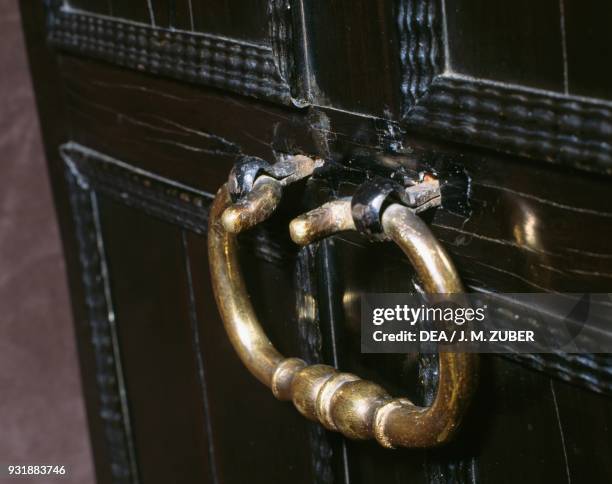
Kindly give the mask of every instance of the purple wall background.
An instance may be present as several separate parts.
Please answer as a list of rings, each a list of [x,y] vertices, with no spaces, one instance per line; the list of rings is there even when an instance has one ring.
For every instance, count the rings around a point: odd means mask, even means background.
[[[0,0],[0,180],[0,464],[64,464],[69,472],[63,479],[18,479],[20,483],[36,483],[57,482],[87,484],[94,482],[91,453],[88,439],[64,265],[58,231],[45,164],[16,0]],[[0,477],[0,482],[18,482]]]

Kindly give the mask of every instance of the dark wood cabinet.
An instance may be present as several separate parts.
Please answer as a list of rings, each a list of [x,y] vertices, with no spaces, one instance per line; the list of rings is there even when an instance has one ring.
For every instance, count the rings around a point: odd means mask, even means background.
[[[292,188],[274,218],[240,237],[241,260],[252,302],[273,343],[284,353],[354,372],[422,402],[436,385],[436,358],[399,355],[368,355],[360,353],[358,299],[365,292],[413,292],[413,273],[400,251],[390,244],[372,244],[362,237],[340,235],[301,249],[289,240],[288,220],[350,189],[369,175],[434,171],[447,189],[442,206],[425,218],[453,259],[469,292],[612,292],[612,47],[609,39],[612,4],[601,1],[552,0],[503,2],[434,0],[129,0],[50,0],[20,3],[48,161],[64,242],[97,475],[99,483],[299,483],[610,482],[612,473],[612,357],[601,354],[532,354],[482,357],[480,385],[460,434],[452,444],[435,450],[384,449],[374,442],[353,442],[304,419],[289,403],[277,401],[242,365],[228,341],[212,295],[206,245],[208,213],[212,199],[239,155],[257,156],[272,162],[287,154],[304,154],[333,162],[335,171]]]

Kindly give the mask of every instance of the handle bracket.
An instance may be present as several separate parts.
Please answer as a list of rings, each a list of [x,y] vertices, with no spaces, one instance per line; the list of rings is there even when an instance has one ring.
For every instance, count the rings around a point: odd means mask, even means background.
[[[476,354],[439,353],[439,381],[436,397],[430,407],[420,407],[404,398],[393,398],[379,385],[326,365],[310,365],[297,358],[286,358],[274,348],[258,321],[248,296],[237,258],[236,233],[264,220],[273,212],[280,199],[279,181],[267,175],[260,175],[254,182],[251,191],[234,205],[227,184],[217,192],[210,214],[208,244],[211,275],[216,300],[226,331],[238,355],[254,376],[271,389],[277,399],[292,401],[298,411],[308,418],[353,439],[375,438],[384,447],[433,447],[447,442],[455,433],[468,406],[477,383],[478,361]],[[380,223],[383,235],[398,244],[411,262],[428,293],[459,293],[464,291],[454,266],[443,248],[413,208],[397,203],[380,203]],[[302,245],[343,230],[356,230],[355,213],[349,198],[330,202],[293,220],[290,225],[292,240]],[[249,216],[229,216],[237,207]],[[227,218],[237,219],[237,223],[228,224]]]

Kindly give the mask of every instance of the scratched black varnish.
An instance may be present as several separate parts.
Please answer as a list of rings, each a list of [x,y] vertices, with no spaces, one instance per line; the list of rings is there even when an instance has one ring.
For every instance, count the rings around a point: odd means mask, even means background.
[[[242,262],[253,304],[274,344],[286,353],[339,366],[425,404],[437,386],[435,357],[360,355],[358,298],[363,292],[412,291],[417,283],[408,263],[395,247],[344,235],[300,251],[288,239],[287,224],[291,217],[338,195],[349,195],[359,182],[371,176],[414,176],[423,170],[436,173],[443,184],[443,206],[425,217],[452,257],[466,286],[472,291],[523,292],[612,292],[612,154],[612,107],[609,5],[569,0],[495,4],[482,0],[311,1],[287,0],[170,0],[164,1],[54,0],[47,2],[20,2],[47,155],[65,246],[98,482],[161,483],[297,483],[604,482],[612,480],[612,361],[608,355],[531,355],[513,359],[484,356],[480,388],[458,441],[443,449],[389,451],[370,443],[348,441],[303,420],[290,405],[278,402],[241,366],[227,340],[211,294],[205,241],[208,204],[239,154],[254,155],[273,162],[281,154],[301,153],[326,158],[331,167],[309,182],[291,188],[276,217],[242,240]]]

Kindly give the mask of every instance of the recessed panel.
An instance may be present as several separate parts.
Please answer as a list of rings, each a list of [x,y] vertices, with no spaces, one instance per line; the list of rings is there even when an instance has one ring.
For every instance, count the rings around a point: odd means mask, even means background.
[[[221,35],[226,37],[260,43],[269,43],[269,32],[270,10],[267,0],[250,0],[248,2],[237,0],[70,0],[66,4],[71,8],[83,11],[146,24],[151,26]]]
[[[238,0],[191,0],[194,21],[195,31],[222,35],[238,39],[252,41],[259,43],[268,43],[268,28],[269,20],[267,0],[251,0],[247,2]]]
[[[612,20],[612,3],[608,0],[593,0],[587,1],[565,0],[565,22],[567,41],[568,76],[569,92],[575,95],[612,99],[612,45],[612,30],[610,24]]]
[[[302,73],[309,85],[310,97],[314,103],[382,117],[391,117],[399,111],[400,78],[399,69],[399,45],[396,21],[397,7],[394,1],[358,2],[347,0],[331,1],[325,0],[315,0],[304,3],[307,45],[310,67]]]
[[[522,0],[493,2],[489,0],[464,0],[456,2],[446,0],[445,4],[447,36],[449,58],[446,63],[452,72],[474,77],[563,92],[564,88],[563,49],[561,30],[560,5],[558,0]]]
[[[108,263],[119,351],[121,359],[140,481],[152,484],[210,482],[211,476],[205,398],[196,346],[195,322],[192,315],[187,271],[180,228],[149,216],[144,213],[102,197],[100,205],[102,230]]]

